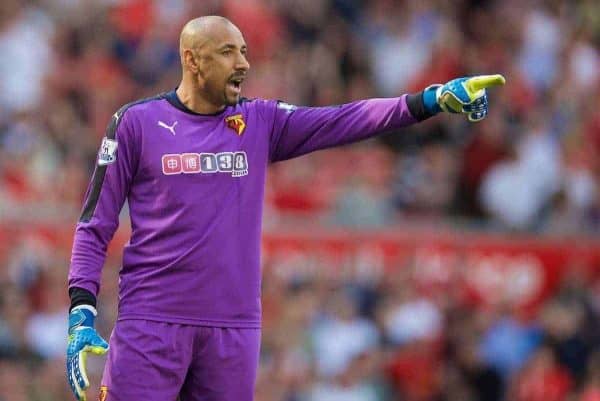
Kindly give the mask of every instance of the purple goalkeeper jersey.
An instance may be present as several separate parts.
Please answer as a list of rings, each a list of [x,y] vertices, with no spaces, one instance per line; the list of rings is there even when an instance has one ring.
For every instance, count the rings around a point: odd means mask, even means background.
[[[126,105],[114,115],[103,139],[94,173],[86,194],[82,216],[76,227],[69,276],[69,288],[80,287],[97,296],[108,243],[117,229],[121,207],[128,201],[132,230],[131,237],[124,249],[119,285],[119,319],[144,319],[187,324],[223,327],[260,327],[260,289],[261,283],[260,260],[261,228],[266,171],[269,163],[289,159],[317,150],[357,141],[417,122],[407,107],[406,97],[364,100],[333,107],[298,107],[272,100],[243,100],[217,114],[205,115],[194,113],[186,108],[173,91]]]

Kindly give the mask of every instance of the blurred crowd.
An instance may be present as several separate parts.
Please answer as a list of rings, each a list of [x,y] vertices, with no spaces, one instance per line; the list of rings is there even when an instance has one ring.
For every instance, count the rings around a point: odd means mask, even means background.
[[[468,302],[460,286],[453,285],[443,291],[428,291],[415,280],[414,266],[408,266],[391,277],[342,279],[325,274],[310,277],[267,274],[264,287],[265,299],[264,337],[256,401],[381,401],[385,400],[420,401],[568,401],[588,401],[600,399],[600,346],[598,281],[580,272],[567,275],[555,295],[542,304],[533,318],[507,302],[487,307]]]
[[[473,299],[459,280],[447,280],[443,286],[433,286],[422,279],[422,267],[413,258],[385,273],[376,268],[377,260],[367,257],[357,269],[334,265],[315,254],[293,261],[271,255],[264,258],[262,346],[255,401],[600,401],[600,276],[597,271],[569,266],[553,293],[531,308],[502,297],[490,304]],[[65,376],[66,311],[69,303],[65,287],[66,261],[69,255],[31,239],[16,248],[16,253],[0,277],[0,401],[58,401],[71,399]],[[96,326],[101,335],[108,337],[116,319],[119,252],[111,252],[105,267],[98,307],[100,311]],[[87,366],[92,386],[88,393],[91,400],[97,398],[105,357],[88,357]],[[292,267],[311,258],[319,259],[318,268],[306,269]]]
[[[273,165],[268,182],[267,221],[271,225],[295,219],[318,218],[325,224],[360,227],[398,224],[416,218],[495,229],[558,233],[598,232],[600,221],[600,116],[596,106],[600,100],[600,4],[593,0],[570,1],[414,0],[213,0],[209,1],[151,0],[3,0],[0,11],[0,213],[18,221],[61,221],[76,218],[104,129],[111,115],[124,103],[175,88],[179,81],[178,35],[183,23],[195,15],[224,14],[240,27],[250,48],[251,73],[243,88],[245,96],[281,99],[299,105],[331,105],[369,97],[387,97],[421,90],[427,85],[470,74],[501,73],[508,78],[507,86],[490,91],[490,114],[483,124],[468,124],[464,118],[444,115],[414,127],[338,151],[317,153],[295,161]]]
[[[0,5],[0,379],[0,400],[56,401],[70,399],[64,375],[69,238],[53,239],[48,226],[74,227],[106,124],[120,105],[175,88],[179,81],[178,35],[182,25],[193,16],[224,14],[240,27],[249,46],[250,73],[243,90],[246,97],[278,98],[294,104],[322,106],[371,97],[395,96],[464,75],[503,73],[508,85],[489,91],[490,113],[484,122],[472,125],[460,116],[441,115],[424,123],[359,144],[322,152],[270,166],[264,222],[267,229],[309,220],[327,226],[361,229],[416,224],[563,235],[596,235],[600,230],[600,17],[598,0],[201,0],[1,0]],[[267,272],[264,283],[265,322],[257,401],[449,400],[600,401],[600,355],[598,349],[599,286],[592,280],[573,278],[531,318],[522,321],[509,307],[483,310],[464,305],[454,293],[425,294],[412,285],[410,267],[385,281],[341,281],[330,278],[284,279]],[[110,256],[104,269],[99,328],[107,337],[116,314],[118,256]],[[104,359],[89,358],[92,381],[97,387]],[[44,226],[43,235],[32,234],[37,226]],[[14,227],[27,228],[14,235]]]

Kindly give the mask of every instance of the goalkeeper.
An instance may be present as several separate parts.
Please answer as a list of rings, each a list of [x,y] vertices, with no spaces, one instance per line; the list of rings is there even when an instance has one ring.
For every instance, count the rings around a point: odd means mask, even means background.
[[[185,25],[180,36],[181,81],[175,90],[125,105],[113,115],[102,142],[81,215],[76,227],[68,282],[71,301],[67,353],[67,378],[76,400],[85,400],[89,382],[85,368],[86,354],[108,354],[100,389],[101,401],[143,400],[148,401],[252,401],[260,348],[260,238],[266,169],[269,163],[290,159],[313,151],[358,141],[413,124],[444,111],[464,114],[471,121],[481,121],[489,111],[485,88],[505,83],[500,74],[456,79],[443,85],[433,85],[419,93],[386,99],[369,99],[333,107],[298,107],[277,101],[241,98],[241,87],[249,69],[246,44],[240,30],[224,17],[210,16],[192,20]],[[117,227],[121,208],[127,199],[133,233],[123,252],[123,265],[120,271],[118,318],[108,344],[94,329],[97,295],[107,247]]]

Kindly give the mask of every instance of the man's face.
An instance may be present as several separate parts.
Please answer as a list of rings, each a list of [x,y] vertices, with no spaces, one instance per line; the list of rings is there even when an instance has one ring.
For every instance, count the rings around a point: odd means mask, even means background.
[[[241,85],[250,66],[247,60],[247,46],[240,31],[234,26],[225,26],[215,31],[211,38],[198,50],[199,62],[199,70],[197,76],[199,85],[209,102],[217,106],[237,104],[240,98]]]

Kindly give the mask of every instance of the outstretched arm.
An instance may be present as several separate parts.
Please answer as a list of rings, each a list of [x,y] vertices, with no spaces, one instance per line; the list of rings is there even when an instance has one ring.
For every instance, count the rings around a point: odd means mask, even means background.
[[[298,107],[280,102],[273,104],[274,122],[270,140],[270,160],[274,162],[293,158],[313,151],[355,142],[416,123],[443,111],[467,114],[470,121],[479,121],[487,115],[487,105],[486,87],[504,84],[504,78],[498,75],[455,79],[443,85],[431,85],[420,93],[404,95],[398,98],[376,99],[363,100],[338,106],[320,107]]]
[[[298,107],[279,102],[274,105],[274,123],[270,141],[270,158],[272,162],[290,159],[313,151],[355,142],[409,125],[429,116],[423,115],[415,115],[416,111],[411,111],[409,104],[422,104],[421,95],[405,95],[399,98],[371,99],[358,101],[337,106],[319,107]]]

